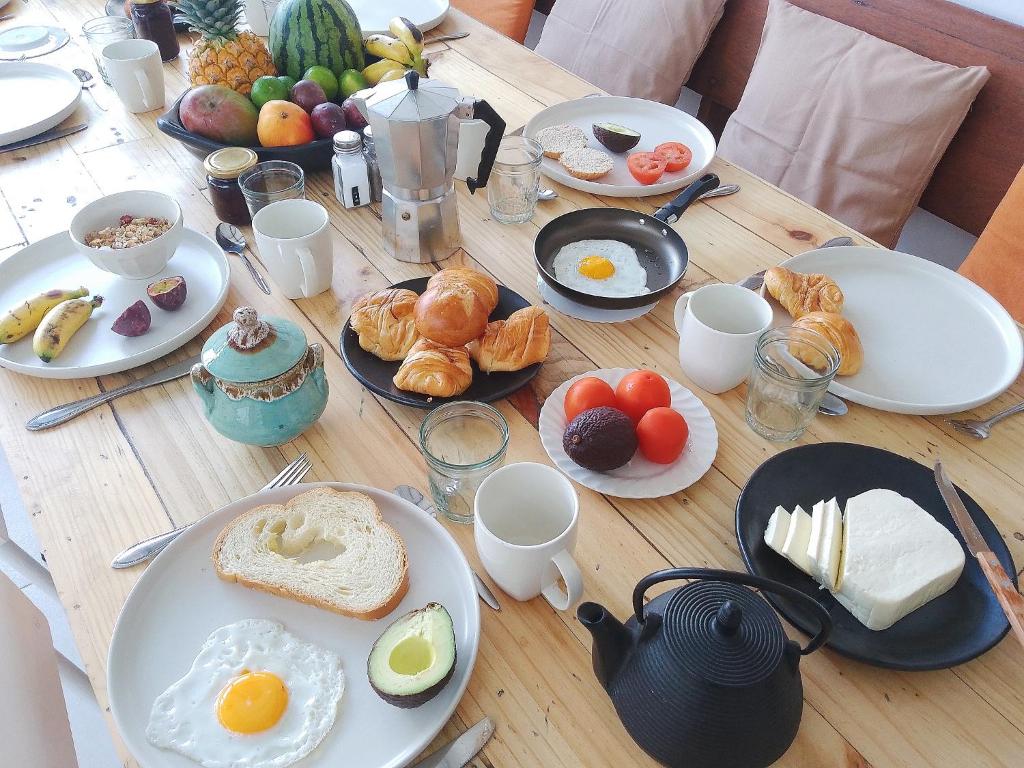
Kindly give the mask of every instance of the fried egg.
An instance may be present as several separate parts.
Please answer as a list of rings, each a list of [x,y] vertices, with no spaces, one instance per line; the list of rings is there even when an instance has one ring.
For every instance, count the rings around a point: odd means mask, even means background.
[[[641,265],[634,249],[625,243],[613,240],[581,240],[562,247],[554,257],[553,270],[557,281],[570,288],[596,296],[621,297],[640,295],[648,293],[646,271]]]
[[[188,672],[155,699],[145,735],[152,745],[181,753],[207,768],[285,768],[313,751],[333,726],[345,683],[340,658],[332,652],[297,638],[277,622],[250,618],[216,629],[204,643]]]

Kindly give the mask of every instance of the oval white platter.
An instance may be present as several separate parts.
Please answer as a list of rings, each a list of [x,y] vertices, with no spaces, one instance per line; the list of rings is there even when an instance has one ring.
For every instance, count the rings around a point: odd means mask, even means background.
[[[208,326],[223,305],[228,292],[230,269],[224,253],[211,239],[193,230],[185,229],[181,244],[162,272],[155,277],[142,280],[127,279],[99,269],[77,251],[67,232],[59,233],[29,245],[0,263],[0,312],[4,312],[31,297],[49,289],[87,287],[93,295],[103,295],[104,301],[84,326],[71,338],[62,354],[50,363],[44,363],[32,351],[32,333],[14,343],[0,346],[0,367],[43,378],[67,379],[99,376],[120,372],[148,363],[181,347]],[[161,278],[176,275],[184,276],[187,288],[187,300],[177,311],[169,312],[155,307],[146,295],[147,285]],[[111,324],[124,309],[141,298],[150,307],[152,327],[145,335],[131,338],[121,336],[111,331]]]
[[[836,378],[829,391],[852,402],[891,412],[924,415],[943,414],[969,410],[998,396],[1018,378],[1024,362],[1024,346],[1019,328],[1003,307],[980,287],[948,268],[908,254],[866,246],[846,246],[813,250],[788,259],[781,265],[798,272],[827,274],[838,283],[845,296],[843,314],[855,325],[864,347],[864,363],[858,374]],[[777,325],[790,325],[793,319],[773,301]]]
[[[82,84],[72,72],[47,64],[28,62],[9,62],[0,67],[0,99],[9,107],[0,111],[0,146],[35,136],[59,124],[74,112],[81,98]]]
[[[144,736],[154,699],[187,671],[206,638],[214,629],[247,618],[264,618],[280,622],[295,635],[341,656],[346,687],[333,728],[313,752],[294,765],[298,768],[317,766],[358,766],[362,768],[400,768],[409,764],[433,739],[453,713],[468,684],[479,646],[480,620],[478,600],[470,568],[459,547],[443,525],[412,504],[392,494],[364,486],[336,483],[316,483],[266,490],[230,504],[196,523],[167,547],[143,573],[127,599],[116,624],[109,651],[107,683],[112,715],[130,751],[146,768],[196,768],[195,762],[177,753],[153,747]],[[374,499],[386,521],[395,527],[406,544],[409,560],[410,589],[394,612],[378,621],[360,621],[292,600],[260,592],[218,579],[211,560],[212,545],[224,525],[237,515],[260,504],[281,503],[317,484],[365,493]],[[387,704],[372,690],[366,674],[367,658],[375,639],[397,618],[432,601],[442,603],[453,618],[458,658],[452,679],[434,699],[415,709],[400,709]]]
[[[557,160],[546,157],[542,159],[541,170],[544,175],[571,188],[599,195],[615,197],[639,197],[663,194],[677,190],[699,177],[711,162],[716,152],[716,142],[708,129],[696,118],[671,106],[642,99],[613,96],[593,96],[560,103],[544,109],[527,122],[524,129],[524,136],[533,137],[543,128],[564,123],[580,126],[588,138],[590,147],[604,151],[612,157],[614,166],[611,172],[597,181],[580,180],[570,175]],[[683,142],[694,153],[691,163],[681,171],[665,174],[654,184],[644,185],[634,179],[627,168],[627,156],[634,152],[651,151],[659,144],[672,141]],[[635,148],[626,153],[611,153],[593,137],[592,126],[598,122],[617,123],[641,133],[641,140]]]
[[[538,427],[542,443],[550,458],[561,471],[580,484],[601,493],[623,498],[656,498],[673,494],[685,489],[697,481],[710,469],[717,453],[718,435],[714,420],[707,408],[692,392],[673,380],[667,378],[672,398],[671,407],[684,416],[689,429],[689,436],[682,455],[673,464],[665,465],[650,462],[638,451],[630,462],[619,468],[606,473],[595,472],[579,466],[570,459],[562,447],[562,438],[567,426],[564,404],[565,393],[577,381],[586,377],[599,378],[614,387],[634,369],[615,368],[598,370],[579,375],[563,383],[548,396],[541,410]]]
[[[348,0],[356,15],[364,36],[374,33],[382,33],[389,34],[388,23],[394,16],[401,16],[409,19],[424,33],[439,25],[446,15],[450,6],[449,0],[389,0],[385,2],[378,0]]]

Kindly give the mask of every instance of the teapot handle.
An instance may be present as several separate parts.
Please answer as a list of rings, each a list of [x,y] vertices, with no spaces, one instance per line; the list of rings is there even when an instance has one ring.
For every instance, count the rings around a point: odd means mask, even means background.
[[[504,121],[485,100],[478,100],[473,105],[473,117],[484,121],[488,126],[488,131],[485,138],[479,166],[475,177],[466,178],[467,187],[472,195],[477,189],[486,186],[490,174],[493,166],[506,125]]]
[[[793,599],[803,600],[812,607],[819,620],[820,628],[818,632],[801,651],[802,656],[808,654],[824,644],[832,628],[832,619],[825,607],[812,597],[794,588],[776,581],[755,575],[715,569],[695,568],[671,568],[655,572],[641,579],[635,587],[633,595],[633,607],[638,623],[643,624],[645,620],[645,606],[643,598],[648,589],[657,584],[665,581],[682,579],[722,581],[751,587],[781,595]]]

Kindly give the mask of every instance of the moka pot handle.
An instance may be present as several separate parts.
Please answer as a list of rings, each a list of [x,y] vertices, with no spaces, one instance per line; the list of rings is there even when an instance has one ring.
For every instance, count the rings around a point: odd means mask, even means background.
[[[470,194],[475,193],[476,189],[485,187],[490,174],[506,127],[506,123],[485,100],[477,100],[473,105],[473,118],[483,120],[488,126],[488,131],[485,138],[480,164],[475,177],[468,177],[466,181]]]

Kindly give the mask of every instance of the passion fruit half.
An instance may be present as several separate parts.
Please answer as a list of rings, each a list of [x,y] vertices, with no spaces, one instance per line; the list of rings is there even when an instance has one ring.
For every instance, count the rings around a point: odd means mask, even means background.
[[[158,280],[148,285],[147,294],[156,306],[167,311],[174,311],[180,308],[186,300],[187,292],[186,282],[183,276],[173,276]]]
[[[151,313],[147,306],[142,300],[138,300],[123,311],[111,326],[111,330],[123,336],[132,337],[140,336],[148,332],[151,326]]]

